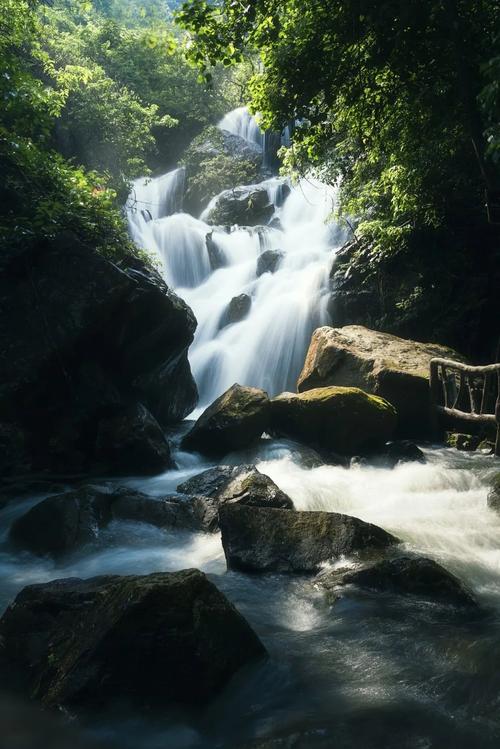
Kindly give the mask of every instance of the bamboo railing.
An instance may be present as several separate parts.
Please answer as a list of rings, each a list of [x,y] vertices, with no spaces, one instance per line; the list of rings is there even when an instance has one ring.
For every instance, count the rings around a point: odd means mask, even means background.
[[[438,358],[433,358],[430,363],[430,383],[431,403],[434,414],[447,416],[452,420],[463,421],[469,424],[489,426],[496,428],[495,456],[500,456],[500,363],[483,366],[471,366],[455,361]]]

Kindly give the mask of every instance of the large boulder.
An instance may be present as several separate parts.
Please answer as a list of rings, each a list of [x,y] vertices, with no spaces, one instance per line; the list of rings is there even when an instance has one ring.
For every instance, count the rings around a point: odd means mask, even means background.
[[[358,387],[369,393],[381,396],[394,405],[398,413],[398,436],[412,438],[426,438],[432,436],[429,389],[429,362],[434,357],[463,360],[458,353],[444,346],[411,341],[356,325],[350,325],[341,328],[321,327],[314,332],[302,371],[298,381],[298,391],[303,392],[319,387],[332,386]]]
[[[87,580],[67,579],[25,587],[0,619],[0,670],[6,686],[48,706],[87,707],[119,702],[145,707],[152,705],[165,706],[171,703],[201,704],[216,695],[242,666],[264,655],[264,648],[248,624],[217,588],[198,569],[172,573],[158,573],[145,576],[103,576]]]
[[[210,126],[195,138],[186,150],[183,156],[186,178],[186,191],[184,199],[184,208],[196,216],[212,197],[237,184],[250,184],[259,180],[262,161],[262,151],[258,145],[228,131]]]
[[[367,590],[419,597],[441,603],[471,607],[478,606],[475,598],[457,578],[433,560],[422,557],[406,555],[380,561],[352,570],[339,570],[322,576],[322,583],[329,589],[351,585]]]
[[[343,455],[350,455],[383,446],[391,437],[396,427],[397,417],[394,407],[383,399],[353,387],[322,387],[298,394],[284,393],[271,400],[271,428],[274,433],[298,440],[314,447]]]
[[[270,508],[250,507],[238,504],[224,504],[219,511],[219,519],[222,535],[222,541],[228,568],[252,572],[314,573],[325,563],[345,555],[360,555],[378,552],[395,544],[399,541],[385,530],[357,518],[337,513],[317,512],[300,512]]]
[[[191,495],[199,495],[212,498],[220,505],[227,502],[235,502],[243,505],[294,509],[293,501],[267,476],[259,471],[253,466],[243,466],[234,467],[228,466],[220,466],[204,471],[178,486],[177,491]]]
[[[260,437],[267,428],[269,423],[269,398],[263,390],[234,384],[208,407],[198,419],[195,424],[182,441],[182,447],[187,450],[194,450],[210,456],[222,456],[229,452],[247,447]]]
[[[9,540],[16,546],[38,555],[50,555],[56,558],[97,540],[100,532],[113,520],[123,520],[147,523],[163,529],[180,529],[194,531],[212,532],[218,529],[218,503],[207,497],[169,495],[162,498],[155,498],[125,487],[112,490],[94,486],[86,486],[79,489],[52,496],[38,503],[14,521],[9,533]]]
[[[221,192],[212,202],[203,217],[208,224],[217,225],[227,225],[254,226],[267,223],[274,214],[274,205],[270,202],[267,187],[260,185],[251,185],[249,186],[239,186]]]
[[[22,435],[24,457],[21,462],[28,463],[30,468],[57,471],[83,471],[93,467],[95,460],[97,426],[100,421],[117,410],[142,403],[162,426],[181,420],[195,406],[197,395],[187,359],[187,349],[193,338],[196,322],[188,306],[168,289],[158,274],[130,255],[123,255],[119,265],[67,233],[53,240],[27,246],[20,257],[16,255],[4,266],[0,281],[0,422],[17,427]]]

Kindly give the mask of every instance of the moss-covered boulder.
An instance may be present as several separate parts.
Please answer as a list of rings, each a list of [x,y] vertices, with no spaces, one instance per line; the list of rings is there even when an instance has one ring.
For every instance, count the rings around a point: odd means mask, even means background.
[[[225,190],[217,195],[216,199],[212,202],[203,217],[206,222],[213,225],[236,225],[254,227],[260,225],[265,225],[272,217],[275,209],[269,198],[269,194],[266,185],[251,185],[247,186],[243,185]]]
[[[184,199],[184,209],[196,215],[216,195],[235,185],[258,183],[262,160],[262,151],[258,146],[232,133],[210,126],[197,136],[186,150],[182,160],[186,170],[186,191]]]
[[[140,707],[165,706],[171,703],[200,704],[215,696],[242,666],[265,655],[265,649],[246,621],[202,572],[192,569],[174,573],[159,573],[143,576],[102,576],[86,580],[76,579],[57,580],[24,588],[0,620],[0,670],[5,686],[47,706],[88,707],[120,702]]]
[[[429,367],[431,358],[440,357],[464,361],[462,356],[448,347],[408,340],[357,325],[350,325],[341,328],[321,327],[314,332],[302,371],[297,382],[299,392],[330,385],[362,388],[366,392],[381,396],[394,405],[398,413],[398,436],[408,438],[432,438],[432,424],[430,416]]]
[[[356,518],[338,513],[316,512],[299,512],[270,508],[252,507],[236,504],[225,504],[220,508],[219,517],[222,535],[222,541],[228,568],[252,572],[315,573],[325,562],[337,559],[344,555],[370,555],[390,547],[399,542],[395,537],[381,528]]]
[[[263,390],[234,384],[205,410],[182,441],[182,447],[187,450],[197,451],[210,456],[222,456],[231,451],[246,448],[262,435],[269,425],[269,398]]]
[[[297,394],[284,393],[271,400],[271,428],[274,433],[292,438],[314,447],[344,455],[350,455],[381,447],[390,439],[396,427],[397,421],[396,411],[392,405],[380,397],[368,394],[358,388],[336,387],[322,387]]]

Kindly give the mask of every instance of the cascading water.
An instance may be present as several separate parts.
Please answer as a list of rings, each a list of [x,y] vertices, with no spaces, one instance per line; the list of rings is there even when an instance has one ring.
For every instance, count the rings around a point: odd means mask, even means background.
[[[134,190],[141,201],[168,207],[161,215],[150,216],[135,208],[129,215],[132,236],[138,244],[154,254],[161,262],[165,280],[192,308],[198,321],[198,328],[190,353],[191,367],[200,391],[200,407],[206,406],[235,382],[265,389],[272,395],[294,388],[313,329],[328,322],[329,274],[336,250],[342,243],[345,235],[337,224],[327,222],[335,207],[336,191],[313,180],[304,179],[295,187],[285,189],[285,180],[277,178],[268,179],[254,187],[265,190],[274,212],[268,226],[250,228],[234,226],[230,231],[206,223],[213,201],[197,219],[187,214],[166,211],[177,203],[170,193],[179,189],[178,171],[149,182],[141,193],[136,184]],[[250,298],[250,309],[245,318],[228,325],[223,324],[227,309],[232,299],[244,293]],[[264,250],[279,250],[280,260],[277,270],[257,276],[257,261]],[[251,129],[240,111],[238,118],[240,132],[250,133]],[[214,251],[219,261],[214,263]]]

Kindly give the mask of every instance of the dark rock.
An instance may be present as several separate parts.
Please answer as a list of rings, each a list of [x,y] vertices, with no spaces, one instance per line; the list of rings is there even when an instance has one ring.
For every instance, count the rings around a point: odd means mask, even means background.
[[[392,466],[402,463],[413,462],[426,463],[426,459],[424,454],[420,448],[411,441],[403,440],[392,442],[386,446],[383,455],[384,459],[389,461]]]
[[[219,505],[230,502],[253,506],[273,507],[287,509],[293,509],[293,502],[269,477],[259,471],[253,466],[219,466],[203,472],[195,476],[177,487],[179,492],[191,495],[202,495],[215,499]]]
[[[26,513],[16,520],[11,527],[9,538],[15,545],[39,555],[47,555],[60,556],[96,539],[100,528],[104,526],[111,520],[110,495],[92,487],[86,487],[78,490],[50,497],[35,505]]]
[[[141,402],[163,426],[181,419],[194,407],[197,395],[187,359],[187,349],[193,338],[196,322],[188,306],[168,289],[158,274],[130,255],[124,255],[119,266],[82,242],[70,232],[53,239],[26,246],[24,253],[5,266],[0,281],[0,422],[14,425],[24,433],[24,446],[31,469],[57,471],[88,470],[94,459],[96,428],[98,421],[118,406],[127,407]]]
[[[66,579],[24,588],[0,620],[0,636],[3,647],[0,656],[0,673],[8,675],[9,687],[42,702],[46,706],[88,707],[105,705],[119,700],[142,707],[153,705],[164,706],[170,703],[203,703],[216,695],[242,666],[264,655],[264,648],[245,620],[209,580],[198,569],[172,573],[158,573],[145,576],[103,576],[87,580]]]
[[[446,435],[446,443],[448,447],[452,447],[458,450],[469,452],[475,451],[478,447],[481,441],[480,436],[461,433],[447,432]]]
[[[314,332],[298,384],[298,391],[302,392],[321,387],[330,386],[356,387],[385,399],[395,407],[398,413],[398,437],[413,439],[434,437],[430,408],[429,365],[432,357],[464,360],[456,351],[440,345],[423,343],[404,339],[357,325],[350,325],[342,328],[321,327]]]
[[[110,417],[101,420],[98,424],[96,442],[96,460],[106,466],[111,473],[118,474],[144,474],[159,473],[176,466],[171,457],[169,445],[159,424],[142,404],[135,404]]]
[[[243,293],[232,298],[226,310],[221,319],[220,328],[222,328],[226,326],[240,321],[246,317],[250,310],[252,301],[250,295]]]
[[[218,503],[207,497],[170,495],[163,498],[155,498],[125,487],[111,490],[95,486],[86,486],[76,490],[49,497],[35,505],[13,523],[8,538],[14,545],[39,555],[61,556],[97,539],[100,531],[113,520],[124,520],[148,523],[163,529],[179,529],[193,531],[212,532],[218,529]]]
[[[267,190],[264,186],[252,185],[250,186],[241,186],[226,190],[219,194],[208,212],[204,217],[206,222],[213,225],[226,225],[255,226],[261,224],[267,224],[274,212],[274,206],[270,204]]]
[[[213,232],[211,232],[206,235],[205,241],[209,258],[210,264],[212,271],[214,271],[225,266],[227,264],[226,259],[223,252],[216,242],[213,238]]]
[[[193,450],[212,456],[222,456],[226,453],[247,447],[260,437],[267,427],[269,422],[269,399],[265,392],[256,388],[246,387],[235,384],[213,402],[201,415],[191,430],[182,440],[182,449]]]
[[[461,606],[477,606],[477,602],[473,596],[457,578],[433,560],[426,558],[414,556],[399,556],[393,559],[383,560],[356,570],[338,571],[324,575],[327,588],[338,586],[353,585],[363,589],[405,595],[416,596],[443,603]]]
[[[284,255],[284,253],[280,250],[266,250],[258,257],[256,269],[256,276],[259,277],[267,272],[274,273],[277,269],[280,262]]]
[[[489,490],[487,497],[487,503],[490,508],[500,513],[500,472],[495,474],[491,482],[491,487]]]
[[[25,431],[14,423],[0,423],[0,476],[24,473],[28,471],[31,463],[29,453],[27,448]]]
[[[383,446],[392,435],[397,423],[396,411],[391,404],[379,397],[368,394],[357,388],[326,387],[309,390],[301,394],[284,393],[271,400],[271,428],[274,433],[298,440],[316,448],[328,450],[344,455],[353,455],[364,450]]]
[[[398,542],[395,537],[378,527],[353,517],[337,513],[315,512],[298,512],[271,508],[253,507],[236,504],[225,504],[220,508],[219,519],[222,535],[222,540],[228,568],[252,572],[270,572],[309,573],[316,572],[324,562],[346,555],[369,553],[385,549]]]

